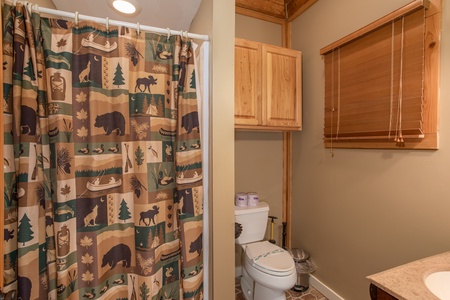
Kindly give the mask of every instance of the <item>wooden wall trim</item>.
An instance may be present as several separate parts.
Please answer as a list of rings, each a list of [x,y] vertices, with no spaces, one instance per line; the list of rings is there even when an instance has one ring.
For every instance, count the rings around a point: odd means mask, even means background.
[[[236,6],[234,11],[238,14],[239,14],[254,18],[273,23],[281,25],[285,23],[284,19],[272,17],[266,14],[261,13],[248,9]]]
[[[287,131],[283,133],[283,202],[282,200],[283,221],[287,223],[286,230],[286,247],[291,249],[291,242],[292,224],[291,214],[292,192],[292,131]],[[282,35],[283,47],[291,48],[292,41],[291,22],[285,22],[282,26]]]
[[[286,247],[291,249],[291,235],[292,229],[291,218],[292,188],[292,132],[288,131],[283,133],[283,221],[287,223],[286,230]]]
[[[287,10],[288,17],[287,22],[291,22],[317,2],[319,0],[294,0],[288,3]]]

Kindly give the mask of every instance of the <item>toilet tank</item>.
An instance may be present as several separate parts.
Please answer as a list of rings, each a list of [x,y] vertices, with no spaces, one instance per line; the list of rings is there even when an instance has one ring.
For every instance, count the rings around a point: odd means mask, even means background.
[[[235,206],[235,222],[242,224],[242,232],[239,237],[235,239],[235,243],[240,245],[258,241],[262,241],[264,238],[267,225],[269,210],[269,206],[266,202],[260,201],[257,206],[247,206],[243,207]]]

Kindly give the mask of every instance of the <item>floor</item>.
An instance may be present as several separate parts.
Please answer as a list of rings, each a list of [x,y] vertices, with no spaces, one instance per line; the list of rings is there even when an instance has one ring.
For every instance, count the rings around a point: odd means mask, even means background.
[[[328,300],[327,298],[320,293],[314,288],[310,285],[308,290],[304,292],[298,292],[291,290],[287,291],[286,294],[286,299],[289,300]],[[245,300],[244,296],[243,295],[240,283],[240,278],[236,278],[235,283],[235,289],[236,295],[235,300]]]

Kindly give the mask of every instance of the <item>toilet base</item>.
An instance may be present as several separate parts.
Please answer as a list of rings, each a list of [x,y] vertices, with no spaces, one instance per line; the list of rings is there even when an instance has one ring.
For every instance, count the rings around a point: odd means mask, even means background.
[[[275,290],[262,285],[257,282],[253,280],[244,268],[242,276],[240,281],[243,295],[246,300],[286,300],[285,291],[283,290]]]
[[[242,276],[240,282],[243,295],[246,300],[253,300],[254,298],[253,291],[254,293],[254,281],[248,274],[244,268],[242,270]]]
[[[286,300],[285,291],[283,290],[274,290],[270,288],[266,287],[262,285],[257,282],[255,282],[254,297],[254,299],[263,300]]]

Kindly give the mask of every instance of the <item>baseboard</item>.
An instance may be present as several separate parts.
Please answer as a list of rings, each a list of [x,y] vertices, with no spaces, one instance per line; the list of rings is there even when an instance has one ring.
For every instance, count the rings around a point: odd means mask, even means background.
[[[323,283],[312,275],[310,275],[310,285],[312,286],[316,289],[328,299],[331,300],[344,300],[344,299]]]

